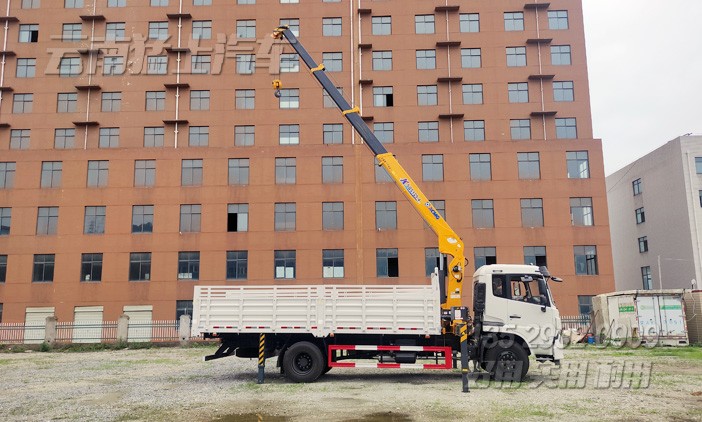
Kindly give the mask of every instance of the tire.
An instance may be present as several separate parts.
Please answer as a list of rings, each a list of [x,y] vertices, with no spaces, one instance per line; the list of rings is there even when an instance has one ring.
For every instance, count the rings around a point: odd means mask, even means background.
[[[283,360],[283,367],[286,378],[293,382],[302,383],[308,383],[313,382],[321,376],[326,366],[323,354],[315,344],[305,341],[296,343],[289,347],[285,353]]]
[[[529,368],[529,360],[526,351],[518,344],[510,341],[511,344],[507,345],[500,341],[487,350],[485,365],[485,369],[489,371],[493,379],[497,381],[510,381],[521,382],[525,377]]]

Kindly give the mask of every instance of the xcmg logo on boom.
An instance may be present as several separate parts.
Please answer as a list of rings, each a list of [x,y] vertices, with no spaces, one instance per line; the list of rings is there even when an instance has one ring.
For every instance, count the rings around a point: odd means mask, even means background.
[[[404,178],[399,180],[401,181],[400,182],[410,195],[417,203],[421,203],[421,200],[418,194],[413,188],[409,182],[408,179]]]
[[[432,206],[430,202],[426,202],[425,205],[429,210],[432,215],[438,220],[440,219],[440,216],[433,206]]]

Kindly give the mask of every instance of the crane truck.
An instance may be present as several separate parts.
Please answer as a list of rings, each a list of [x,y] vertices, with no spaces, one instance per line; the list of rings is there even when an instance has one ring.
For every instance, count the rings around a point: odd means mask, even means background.
[[[220,347],[206,361],[233,355],[243,358],[259,358],[259,379],[266,358],[277,356],[277,365],[286,378],[294,382],[311,382],[335,367],[453,369],[460,355],[464,391],[468,391],[468,372],[469,360],[496,380],[521,381],[528,371],[530,354],[538,361],[560,362],[563,355],[560,336],[561,322],[548,282],[562,280],[550,275],[545,266],[497,264],[480,266],[471,279],[465,281],[466,261],[463,241],[448,224],[397,160],[380,142],[362,119],[359,109],[350,105],[326,74],[324,64],[317,64],[288,27],[281,26],[271,36],[288,42],[360,136],[406,198],[438,237],[439,253],[452,257],[446,269],[441,258],[429,285],[335,285],[197,286],[194,293],[192,335],[220,339]],[[462,301],[463,284],[473,281],[473,316]],[[277,97],[282,84],[278,79],[272,82]]]

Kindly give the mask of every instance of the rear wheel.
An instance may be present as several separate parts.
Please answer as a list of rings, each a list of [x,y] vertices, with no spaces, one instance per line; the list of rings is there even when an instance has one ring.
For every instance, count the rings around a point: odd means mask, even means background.
[[[525,377],[529,367],[529,362],[527,353],[519,344],[515,343],[506,345],[499,342],[487,351],[484,369],[488,370],[493,378],[498,381],[512,381],[521,382]]]
[[[326,367],[323,354],[319,348],[314,344],[309,342],[300,342],[294,344],[286,350],[283,360],[283,367],[286,377],[293,382],[302,382],[306,383],[315,381],[323,372]]]

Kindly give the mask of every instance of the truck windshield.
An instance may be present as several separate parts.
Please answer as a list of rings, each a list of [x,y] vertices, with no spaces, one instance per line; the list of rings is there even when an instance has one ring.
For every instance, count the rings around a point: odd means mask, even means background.
[[[502,298],[534,304],[542,306],[551,306],[550,296],[546,282],[542,276],[537,274],[493,274],[493,295]]]

